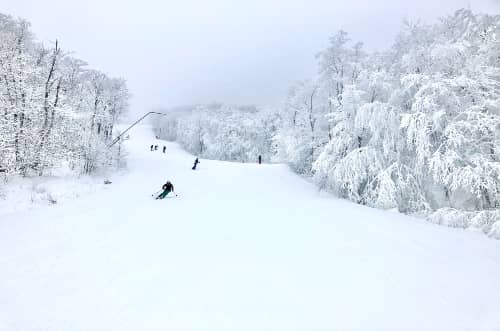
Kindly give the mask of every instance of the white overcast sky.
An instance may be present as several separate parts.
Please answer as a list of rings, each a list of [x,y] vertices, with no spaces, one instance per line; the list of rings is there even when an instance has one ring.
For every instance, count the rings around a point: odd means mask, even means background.
[[[381,49],[390,45],[404,18],[430,22],[459,8],[468,7],[477,12],[496,14],[500,13],[500,0],[276,0],[139,0],[1,0],[0,12],[29,20],[35,33],[40,40],[48,42],[58,38],[63,48],[73,51],[76,56],[88,62],[91,67],[112,75],[126,78],[133,97],[131,104],[133,113],[138,114],[157,106],[168,106],[216,101],[247,104],[273,104],[282,99],[289,85],[295,81],[309,77],[316,71],[314,55],[326,46],[329,36],[341,28],[350,33],[352,40],[363,41],[368,49]]]

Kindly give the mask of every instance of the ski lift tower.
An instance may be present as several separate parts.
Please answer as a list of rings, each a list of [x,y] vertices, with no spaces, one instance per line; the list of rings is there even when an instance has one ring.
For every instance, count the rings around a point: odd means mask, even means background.
[[[161,116],[165,116],[168,115],[163,113],[157,112],[148,112],[132,124],[125,130],[119,135],[115,138],[113,140],[107,147],[110,148],[118,142],[124,134],[148,116],[152,114],[161,115]]]

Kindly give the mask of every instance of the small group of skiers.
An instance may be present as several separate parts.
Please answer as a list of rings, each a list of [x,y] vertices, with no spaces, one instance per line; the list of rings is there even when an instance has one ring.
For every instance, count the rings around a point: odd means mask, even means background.
[[[155,151],[158,150],[158,145],[151,145],[150,148],[151,151]],[[163,153],[166,153],[166,146],[163,146]]]

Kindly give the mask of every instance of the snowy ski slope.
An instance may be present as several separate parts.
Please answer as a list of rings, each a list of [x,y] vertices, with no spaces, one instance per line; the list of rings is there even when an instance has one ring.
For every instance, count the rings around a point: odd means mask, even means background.
[[[500,330],[500,242],[475,233],[441,227],[398,214],[363,207],[319,193],[315,187],[295,175],[282,165],[243,164],[202,160],[197,171],[190,170],[194,158],[171,143],[167,143],[167,154],[149,151],[149,144],[156,143],[147,125],[133,130],[128,142],[130,174],[112,177],[113,184],[95,194],[59,205],[3,215],[0,221],[0,330],[306,330]],[[156,202],[150,195],[168,179],[172,180],[180,196]]]

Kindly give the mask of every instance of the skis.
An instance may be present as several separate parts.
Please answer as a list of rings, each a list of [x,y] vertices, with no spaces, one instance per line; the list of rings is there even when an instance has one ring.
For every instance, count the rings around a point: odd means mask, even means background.
[[[162,198],[157,198],[157,195],[155,198],[155,194],[152,194],[151,197],[152,197],[156,200],[170,199],[173,198],[179,197],[179,195],[175,193],[172,195],[167,195],[166,197]]]

